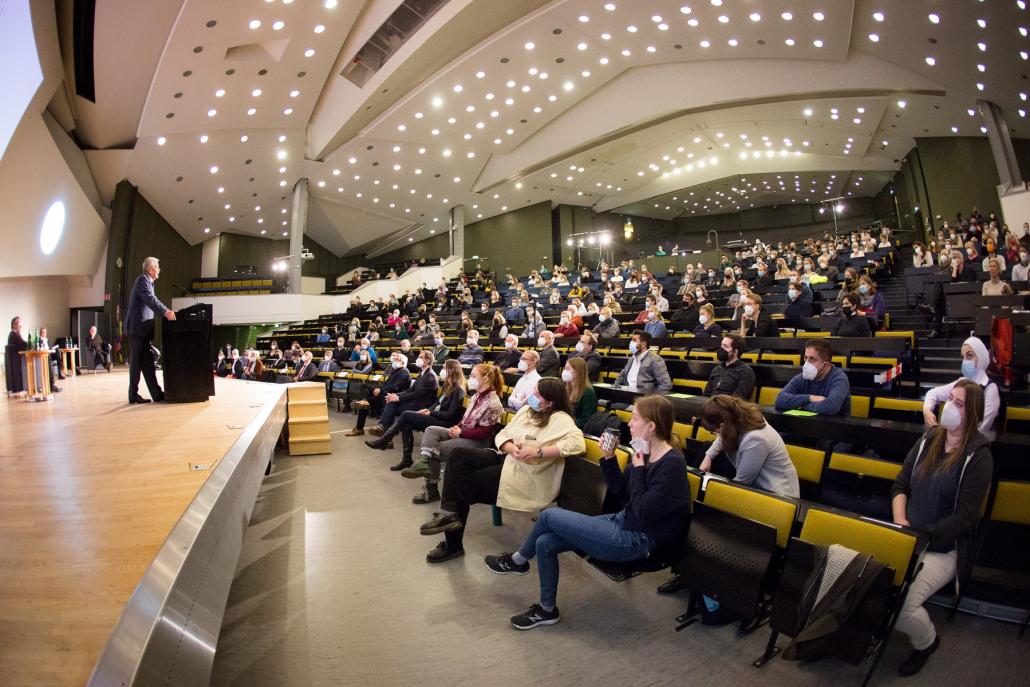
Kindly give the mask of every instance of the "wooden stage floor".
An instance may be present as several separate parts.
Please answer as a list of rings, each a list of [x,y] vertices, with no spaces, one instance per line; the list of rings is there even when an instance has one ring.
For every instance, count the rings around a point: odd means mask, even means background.
[[[208,403],[127,405],[127,372],[69,377],[51,403],[31,403],[9,396],[0,412],[0,685],[85,685],[124,607],[159,548],[216,464],[270,399],[274,387],[260,383],[215,379],[216,396]]]

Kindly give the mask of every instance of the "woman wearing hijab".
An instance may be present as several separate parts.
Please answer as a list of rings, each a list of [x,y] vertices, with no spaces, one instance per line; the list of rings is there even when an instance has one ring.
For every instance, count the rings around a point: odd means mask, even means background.
[[[923,407],[924,420],[929,427],[939,425],[935,413],[938,405],[949,400],[952,390],[960,379],[968,379],[979,385],[984,390],[984,408],[983,419],[979,426],[981,432],[989,430],[997,417],[1000,407],[1000,393],[997,385],[988,378],[986,370],[990,362],[990,354],[985,344],[977,337],[968,337],[961,346],[962,366],[962,376],[954,382],[931,389],[925,396]]]

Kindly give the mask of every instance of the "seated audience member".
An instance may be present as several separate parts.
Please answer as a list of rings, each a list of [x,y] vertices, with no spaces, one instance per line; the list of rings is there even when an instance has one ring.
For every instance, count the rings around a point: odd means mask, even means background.
[[[316,339],[316,343],[328,343],[331,339],[327,327],[322,327],[321,332],[317,335]]]
[[[412,356],[412,347],[410,339],[405,339],[400,341],[399,349],[401,353],[410,359]]]
[[[580,325],[580,331],[596,327],[599,323],[600,307],[597,303],[592,302],[587,307],[587,314],[582,317],[582,325]]]
[[[530,341],[534,341],[539,337],[540,333],[546,330],[546,326],[539,312],[531,305],[526,308],[526,314],[527,324],[519,335],[521,339],[526,339]]]
[[[762,299],[759,294],[752,292],[743,299],[743,312],[741,316],[741,324],[738,333],[744,336],[767,337],[774,337],[779,336],[778,327],[769,314],[762,306]]]
[[[577,427],[582,429],[586,422],[597,410],[597,394],[590,383],[586,363],[582,358],[570,357],[561,373],[561,379],[566,385],[566,391],[573,409],[573,415]]]
[[[599,310],[598,323],[591,331],[598,339],[607,339],[618,338],[620,334],[620,327],[618,321],[614,320],[612,308],[606,305]]]
[[[491,445],[493,437],[499,428],[503,411],[499,395],[505,383],[500,371],[495,365],[479,364],[471,370],[467,386],[473,393],[460,419],[450,424],[431,426],[424,432],[418,456],[412,465],[401,472],[402,476],[412,479],[426,478],[425,485],[421,493],[411,500],[417,504],[434,502],[440,500],[439,485],[442,462],[447,461],[455,448],[485,448]]]
[[[345,338],[341,336],[336,339],[337,347],[331,350],[330,353],[333,361],[339,366],[343,363],[351,359],[351,350],[347,347]]]
[[[976,272],[970,263],[966,260],[962,251],[958,250],[953,250],[951,254],[951,279],[952,283],[963,282],[977,281]]]
[[[772,286],[775,280],[765,263],[759,263],[756,267],[756,272],[757,276],[755,280],[755,287],[763,287]]]
[[[351,361],[356,361],[360,360],[361,354],[365,352],[372,364],[377,364],[378,360],[376,352],[367,338],[362,338],[357,345],[353,349],[350,358]]]
[[[979,427],[981,432],[989,431],[999,413],[1001,401],[998,385],[989,378],[986,371],[990,363],[990,352],[980,338],[973,336],[964,341],[960,350],[962,361],[961,365],[962,375],[958,380],[932,389],[924,396],[923,413],[926,424],[931,427],[938,425],[935,411],[939,404],[946,402],[950,397],[953,388],[964,379],[977,383],[984,391],[984,410],[982,414],[982,422]]]
[[[359,353],[358,360],[354,362],[353,371],[358,374],[367,374],[373,371],[375,365],[372,361],[368,350],[364,350]]]
[[[692,332],[697,326],[700,309],[692,292],[688,292],[683,294],[681,301],[681,306],[674,310],[669,321],[668,328],[682,332]]]
[[[389,401],[388,397],[408,390],[413,384],[407,369],[407,358],[398,352],[393,352],[390,357],[391,366],[386,379],[373,389],[367,400],[355,402],[351,404],[358,408],[358,419],[355,427],[345,432],[344,436],[359,436],[364,434],[364,426],[369,415],[382,416]],[[396,410],[396,401],[390,407],[388,419],[391,424]],[[384,430],[382,419],[378,426]]]
[[[402,471],[412,465],[412,454],[414,446],[414,431],[424,431],[431,426],[449,427],[455,424],[464,412],[463,406],[467,393],[467,386],[463,372],[457,360],[448,360],[444,365],[439,375],[440,393],[433,404],[424,408],[418,408],[416,404],[409,402],[407,407],[399,412],[395,420],[378,439],[364,442],[371,448],[382,450],[392,447],[392,439],[399,433],[402,437],[402,460],[389,468],[393,471]],[[422,352],[416,363],[423,371],[431,369],[427,350]],[[410,388],[414,391],[418,381]]]
[[[745,347],[745,339],[736,333],[728,333],[723,336],[720,347],[716,351],[718,363],[712,370],[702,395],[713,396],[722,394],[736,396],[745,400],[750,400],[755,384],[755,373],[748,364],[740,359]]]
[[[1011,280],[1014,282],[1024,282],[1030,280],[1030,252],[1025,245],[1020,244],[1018,251],[1018,261],[1013,265],[1011,273]]]
[[[583,434],[575,425],[564,384],[559,379],[545,378],[540,380],[524,406],[495,437],[496,450],[479,448],[456,448],[451,453],[442,495],[441,510],[420,527],[420,533],[427,536],[443,533],[446,538],[426,556],[429,563],[440,563],[464,554],[463,537],[471,505],[477,503],[493,504],[512,510],[535,512],[549,505],[557,496],[561,483],[565,458],[583,454],[586,450]],[[503,469],[508,460],[518,464],[518,469]]]
[[[574,351],[568,355],[570,359],[579,358],[583,359],[586,365],[588,378],[592,381],[598,381],[602,362],[600,355],[595,351],[597,342],[594,336],[590,332],[586,332],[579,339]]]
[[[991,278],[982,285],[982,296],[1014,295],[1012,287],[1001,279],[1002,266],[1000,266],[999,259],[994,258],[990,258],[985,260],[988,266],[988,271]]]
[[[913,265],[918,268],[923,267],[931,267],[934,265],[933,254],[920,242],[915,242],[913,245],[914,254],[913,255]]]
[[[217,355],[217,359],[213,369],[214,374],[220,377],[226,377],[229,373],[229,367],[226,362],[225,353],[219,348]]]
[[[518,371],[518,364],[522,354],[518,347],[518,337],[514,334],[509,333],[505,338],[504,345],[504,350],[496,355],[494,363],[502,372],[513,373]]]
[[[579,330],[576,324],[572,322],[568,311],[561,313],[558,326],[555,329],[554,336],[560,338],[575,337],[579,337]]]
[[[866,273],[859,277],[857,290],[860,296],[860,311],[866,315],[874,318],[878,323],[882,322],[887,311],[886,302],[882,294],[878,293],[876,285],[873,281]]]
[[[241,379],[247,380],[260,381],[263,379],[265,368],[256,350],[247,350],[245,369]]]
[[[800,494],[798,475],[781,437],[772,426],[767,423],[757,405],[733,396],[719,395],[708,400],[702,408],[701,418],[702,426],[708,431],[716,434],[716,438],[706,452],[699,469],[705,472],[710,470],[714,458],[720,453],[725,453],[735,470],[733,481],[777,494],[797,498]]]
[[[1006,262],[1005,257],[996,252],[996,247],[994,241],[988,241],[986,244],[987,251],[981,262],[981,269],[984,273],[989,271],[989,260],[998,260],[1000,272],[1005,270],[1007,265]]]
[[[465,345],[459,355],[458,360],[461,365],[474,365],[483,362],[485,353],[478,343],[480,336],[478,331],[474,329],[467,332]]]
[[[555,377],[559,376],[561,368],[560,356],[554,346],[554,335],[550,331],[544,330],[537,339],[537,345],[539,349],[540,359],[537,368],[537,370],[541,377]]]
[[[229,374],[232,378],[242,378],[245,371],[245,362],[241,359],[239,350],[235,348],[231,352],[231,358],[228,364],[230,369]]]
[[[517,368],[522,374],[512,391],[507,401],[508,406],[514,410],[519,410],[526,404],[541,377],[537,369],[540,357],[536,351],[527,350],[522,353]]]
[[[511,307],[504,311],[504,316],[506,321],[511,324],[518,324],[526,322],[526,315],[521,306],[521,300],[518,298],[513,298]]]
[[[549,508],[541,512],[528,538],[516,553],[485,557],[486,565],[496,574],[527,574],[530,560],[537,555],[540,586],[539,603],[533,605],[524,613],[512,617],[511,622],[516,629],[524,630],[557,623],[560,617],[556,602],[559,571],[557,554],[568,551],[581,551],[598,560],[625,562],[645,559],[661,548],[671,546],[682,537],[690,505],[689,486],[683,457],[673,445],[672,429],[675,415],[672,404],[665,398],[655,395],[642,397],[634,404],[629,425],[634,451],[631,463],[620,471],[614,452],[606,453],[600,463],[607,482],[609,494],[618,499],[623,508],[620,512],[593,517],[560,508]]]
[[[503,339],[507,337],[509,331],[504,317],[499,310],[492,315],[491,328],[489,338],[492,340]]]
[[[316,377],[318,372],[316,364],[312,362],[313,353],[309,350],[304,352],[301,356],[302,362],[297,368],[293,381],[298,382],[310,381]],[[234,348],[234,355],[239,352]],[[236,361],[242,363],[243,361]]]
[[[847,375],[838,367],[832,363],[832,346],[824,339],[815,338],[805,342],[803,372],[793,377],[779,393],[775,402],[776,410],[782,412],[794,409],[800,409],[828,416],[849,416],[851,407],[850,386]]]
[[[644,326],[644,330],[650,334],[652,339],[659,338],[665,338],[667,334],[667,328],[662,318],[661,313],[657,306],[648,307],[647,322]]]
[[[319,365],[318,372],[323,373],[337,373],[340,369],[338,364],[334,361],[334,351],[330,350],[326,350],[324,354],[324,359]]]
[[[665,361],[658,355],[650,351],[651,336],[645,331],[638,330],[633,333],[629,346],[630,356],[625,366],[618,376],[615,382],[615,386],[626,386],[645,394],[655,393],[662,394],[669,393],[672,389],[672,383]]]
[[[940,644],[940,639],[923,603],[972,566],[974,539],[982,505],[992,480],[993,464],[989,440],[977,429],[983,426],[984,393],[975,381],[960,380],[950,391],[939,425],[933,427],[911,448],[895,481],[891,496],[894,523],[926,533],[929,538],[928,550],[921,559],[922,564],[910,586],[894,627],[909,638],[913,650],[898,668],[899,675],[906,677],[918,673]]]
[[[431,334],[431,339],[432,347],[431,351],[433,355],[435,364],[443,364],[448,358],[451,350],[444,344],[444,340],[442,334]]]
[[[417,325],[411,337],[417,346],[432,346],[434,334],[429,328],[424,318],[419,318],[417,321]]]
[[[90,350],[93,356],[94,364],[94,368],[98,365],[102,365],[109,373],[112,369],[111,358],[111,345],[104,342],[97,332],[97,327],[94,325],[89,327],[88,336],[82,348]]]
[[[788,301],[784,313],[784,318],[789,320],[801,318],[807,318],[812,316],[812,301],[801,299],[802,285],[798,283],[791,283],[788,287],[787,293]]]
[[[714,306],[710,303],[706,303],[698,310],[698,324],[693,330],[693,334],[695,338],[721,338],[723,335],[723,329],[719,324],[715,323]]]
[[[281,350],[276,349],[271,351],[268,359],[266,363],[266,369],[282,372],[288,367],[288,362],[285,358]],[[218,376],[224,376],[228,374],[228,370],[226,366],[225,374],[221,374]]]
[[[416,355],[414,362],[419,371],[416,378],[408,387],[401,391],[393,391],[386,394],[384,399],[385,404],[378,424],[370,430],[370,434],[381,437],[393,423],[397,415],[407,410],[420,410],[431,407],[435,403],[439,386],[439,379],[432,366],[433,362],[432,354],[427,350],[423,350]],[[402,360],[406,363],[408,359],[407,355],[401,353]],[[396,364],[393,360],[392,365]]]
[[[836,320],[832,328],[831,336],[840,337],[872,337],[872,332],[868,318],[860,310],[861,299],[858,293],[853,292],[845,295],[841,303],[841,309],[842,317]]]

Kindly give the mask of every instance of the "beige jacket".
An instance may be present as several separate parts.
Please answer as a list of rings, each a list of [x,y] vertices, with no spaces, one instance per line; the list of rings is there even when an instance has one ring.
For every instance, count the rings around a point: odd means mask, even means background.
[[[521,447],[535,447],[544,448],[557,445],[560,450],[561,458],[535,461],[531,463],[521,462],[509,455],[505,457],[500,480],[496,505],[503,508],[521,511],[534,511],[542,509],[556,499],[560,489],[564,468],[564,458],[584,454],[586,449],[583,434],[575,425],[573,418],[561,411],[552,414],[546,426],[538,427],[531,422],[532,410],[528,405],[521,408],[518,412],[496,436],[495,444],[498,449],[509,440]]]

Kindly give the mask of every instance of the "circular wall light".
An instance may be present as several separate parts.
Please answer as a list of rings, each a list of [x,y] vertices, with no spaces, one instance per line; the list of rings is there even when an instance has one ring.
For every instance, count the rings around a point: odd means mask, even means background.
[[[56,201],[48,209],[41,226],[40,237],[40,248],[45,255],[51,254],[56,248],[59,242],[63,232],[66,214],[64,203],[60,201]]]

